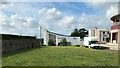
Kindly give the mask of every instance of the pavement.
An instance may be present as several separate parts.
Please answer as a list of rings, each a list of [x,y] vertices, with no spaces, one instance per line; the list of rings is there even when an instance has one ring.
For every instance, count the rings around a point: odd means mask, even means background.
[[[117,51],[115,50],[119,51],[120,49],[120,47],[113,45],[114,46],[105,44],[100,44],[100,47],[105,47],[111,50],[112,52],[112,50],[115,51],[113,50]]]

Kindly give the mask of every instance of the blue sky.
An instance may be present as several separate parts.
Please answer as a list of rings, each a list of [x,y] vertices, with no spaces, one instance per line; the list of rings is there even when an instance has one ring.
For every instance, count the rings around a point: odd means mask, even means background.
[[[2,23],[2,31],[0,31],[0,33],[8,33],[15,34],[32,35],[37,35],[39,38],[39,26],[42,26],[42,34],[45,28],[51,31],[63,34],[70,35],[71,32],[76,28],[80,29],[81,28],[92,29],[95,27],[97,27],[101,29],[108,29],[112,26],[112,22],[110,21],[110,17],[118,13],[118,9],[117,2],[17,2],[11,3],[12,2],[8,3],[4,3],[0,5],[1,6],[0,9],[2,9],[2,14],[0,14],[2,20],[0,23]],[[104,24],[106,25],[103,25]]]
[[[91,7],[87,7],[87,5],[83,2],[28,2],[26,3],[22,2],[18,2],[16,3],[12,3],[14,4],[20,7],[13,8],[16,9],[16,12],[5,10],[7,9],[4,10],[3,8],[3,12],[9,16],[14,15],[12,14],[16,14],[16,13],[21,15],[21,13],[24,17],[24,15],[30,17],[28,16],[35,17],[38,15],[36,14],[31,14],[29,13],[37,12],[39,9],[44,8],[50,9],[51,8],[56,8],[60,11],[63,12],[64,15],[70,15],[79,16],[83,13],[85,13],[89,15],[101,15],[105,14],[105,11],[100,9],[100,8],[95,9]],[[24,13],[21,12],[21,8],[24,12]],[[35,9],[33,10],[31,12],[31,9]]]

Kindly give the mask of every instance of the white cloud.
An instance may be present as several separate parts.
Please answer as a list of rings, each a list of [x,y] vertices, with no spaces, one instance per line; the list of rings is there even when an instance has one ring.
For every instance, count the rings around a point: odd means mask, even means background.
[[[109,18],[113,16],[114,15],[118,14],[118,7],[114,6],[111,6],[106,12],[106,17]]]
[[[95,20],[92,22],[96,21],[96,23],[93,23],[97,26],[99,23],[99,26],[97,27],[102,27],[100,26],[105,27],[103,28],[108,27],[110,28],[112,25],[112,21],[110,19],[112,16],[118,14],[118,2],[86,2],[86,4],[88,7],[89,8],[90,7],[96,10],[96,9],[100,9],[105,11],[105,13],[106,14],[97,16],[93,19],[91,20]],[[104,22],[105,24],[106,25],[102,25]],[[89,17],[89,19],[90,19],[90,18]],[[92,26],[92,25],[91,24],[91,26]],[[101,23],[101,25],[100,24]]]
[[[22,15],[22,17],[18,14],[13,15],[9,17],[4,14],[0,14],[0,20],[3,20],[1,21],[0,22],[1,24],[2,22],[2,29],[4,30],[0,31],[0,32],[7,33],[11,33],[26,34],[33,35],[37,34],[38,37],[39,35],[39,29],[40,25],[41,25],[43,29],[42,28],[42,32],[44,29],[48,29],[48,30],[57,32],[63,34],[69,34],[76,28],[80,28],[84,27],[90,29],[95,28],[93,27],[104,28],[110,28],[110,27],[112,24],[111,20],[110,22],[110,17],[115,14],[117,13],[118,9],[116,6],[116,4],[112,3],[99,3],[93,2],[95,3],[87,3],[85,4],[89,7],[95,8],[93,9],[101,8],[99,9],[103,8],[103,10],[107,13],[104,15],[98,15],[100,16],[94,15],[88,15],[85,13],[84,13],[80,16],[79,17],[71,16],[64,16],[63,13],[55,8],[47,9],[48,8],[43,8],[39,9],[38,13],[39,19],[39,21],[36,21],[36,18],[32,17],[23,17]]]
[[[28,18],[24,17],[24,18],[19,16],[16,14],[17,15],[13,15],[10,17],[7,16],[3,14],[1,16],[0,14],[0,19],[3,21],[0,21],[1,24],[2,22],[1,26],[2,24],[2,31],[0,31],[2,33],[9,33],[13,34],[14,33],[19,34],[23,34],[34,35],[40,33],[37,31],[39,31],[36,27],[40,26],[39,25],[35,20],[35,19],[30,17]]]
[[[91,16],[91,15],[87,15],[83,13],[82,16],[79,18],[78,22],[80,26],[82,25],[84,27],[89,29],[93,29],[94,27],[101,28],[101,29],[106,29],[107,28],[107,29],[110,28],[111,24],[112,24],[110,20],[112,21],[104,16],[101,15],[101,16],[95,16],[95,15],[93,15]],[[105,23],[105,24],[104,24]],[[104,25],[103,24],[104,24]]]
[[[72,28],[74,24],[75,26],[75,21],[74,16],[63,16],[62,13],[63,12],[61,12],[55,8],[48,9],[48,10],[44,8],[45,9],[40,9],[39,12],[40,19],[39,24],[43,26],[44,29],[46,29],[54,31],[61,33],[65,33],[64,34],[68,32],[65,32],[69,30],[70,32],[71,28],[71,26]],[[73,30],[75,27],[74,25],[74,27]]]
[[[3,9],[8,9],[11,10],[9,9],[14,8],[14,4],[12,3],[4,2],[0,2],[0,8]]]

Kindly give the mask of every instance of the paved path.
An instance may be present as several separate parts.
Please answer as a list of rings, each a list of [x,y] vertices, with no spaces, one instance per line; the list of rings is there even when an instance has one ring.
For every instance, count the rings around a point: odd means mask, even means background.
[[[118,50],[116,51],[120,50],[120,47],[116,46],[113,46],[104,44],[100,44],[100,46],[105,47],[107,47],[111,50]]]

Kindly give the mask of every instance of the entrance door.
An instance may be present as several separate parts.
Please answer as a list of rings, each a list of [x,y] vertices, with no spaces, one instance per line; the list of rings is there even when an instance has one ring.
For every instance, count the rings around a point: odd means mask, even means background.
[[[117,43],[117,32],[115,33],[113,33],[113,40],[112,38],[113,41],[111,42],[116,43]]]

